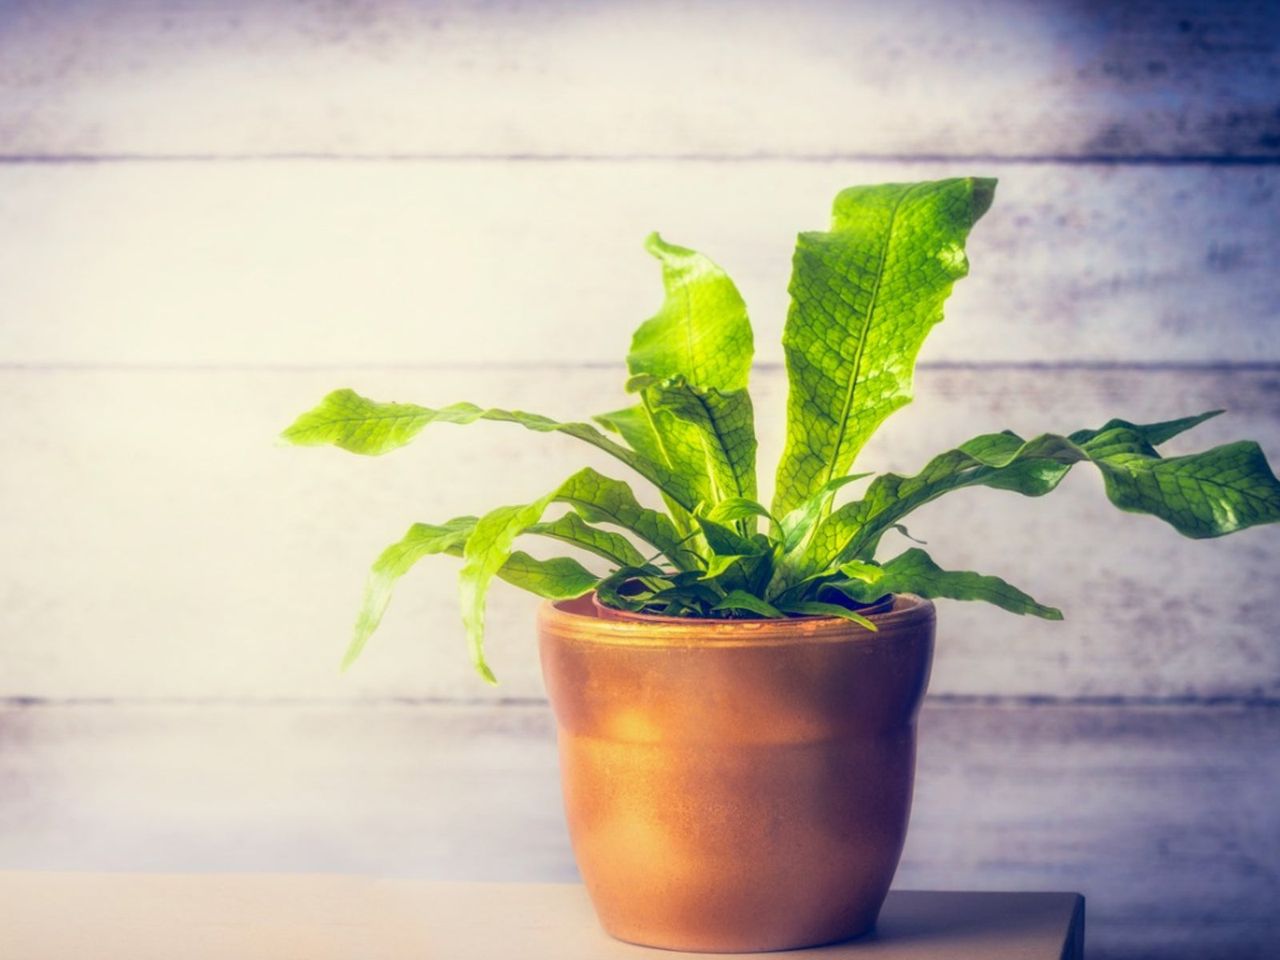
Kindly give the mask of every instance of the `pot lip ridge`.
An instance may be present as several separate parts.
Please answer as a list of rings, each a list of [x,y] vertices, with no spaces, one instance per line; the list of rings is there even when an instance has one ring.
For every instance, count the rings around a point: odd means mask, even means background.
[[[899,635],[931,624],[935,619],[935,608],[931,601],[913,594],[895,594],[892,610],[869,616],[879,629],[872,632],[851,621],[836,617],[809,617],[780,620],[716,620],[692,618],[673,618],[669,620],[622,620],[606,619],[595,614],[590,594],[574,600],[542,602],[538,616],[540,632],[563,639],[608,645],[657,647],[724,646],[771,646],[811,642],[855,642],[872,643],[889,635]]]

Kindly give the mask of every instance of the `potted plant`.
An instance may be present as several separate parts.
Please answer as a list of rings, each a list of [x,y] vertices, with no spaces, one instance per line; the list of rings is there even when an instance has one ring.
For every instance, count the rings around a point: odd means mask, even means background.
[[[954,283],[968,272],[965,238],[994,198],[994,180],[968,178],[850,188],[836,196],[831,230],[798,236],[784,339],[789,381],[786,441],[768,508],[758,499],[752,405],[747,388],[754,344],[745,305],[729,276],[703,255],[650,236],[646,247],[661,263],[666,302],[635,332],[627,359],[632,405],[581,423],[462,403],[438,409],[368,400],[348,389],[332,393],[283,432],[286,440],[378,455],[407,443],[431,423],[503,422],[576,437],[608,453],[657,489],[667,509],[643,506],[626,481],[586,468],[533,501],[434,524],[416,524],[374,564],[345,663],[353,661],[379,623],[396,580],[424,555],[446,553],[461,558],[462,617],[476,669],[493,683],[482,648],[486,592],[495,576],[544,597],[538,625],[544,679],[558,723],[566,811],[578,865],[605,929],[624,940],[703,952],[795,948],[857,936],[873,926],[903,846],[912,789],[916,713],[928,679],[936,599],[984,600],[1012,612],[1060,620],[1061,613],[996,577],[942,569],[918,546],[883,558],[880,541],[917,507],[961,487],[986,486],[1028,496],[1046,495],[1077,462],[1096,467],[1115,506],[1161,518],[1189,537],[1213,537],[1280,519],[1280,487],[1257,443],[1240,441],[1188,456],[1161,457],[1157,447],[1219,411],[1148,425],[1113,419],[1099,428],[1024,439],[1008,431],[984,434],[937,456],[914,475],[851,473],[866,441],[887,417],[911,399],[914,362]],[[555,539],[592,558],[591,568],[571,556],[542,560],[514,548],[522,536]],[[856,498],[840,488],[867,479]]]

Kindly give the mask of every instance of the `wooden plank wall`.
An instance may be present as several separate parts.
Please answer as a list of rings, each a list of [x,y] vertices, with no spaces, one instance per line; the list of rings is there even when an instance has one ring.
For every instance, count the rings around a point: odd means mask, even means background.
[[[501,590],[490,612],[496,690],[472,677],[462,648],[448,560],[413,573],[364,662],[344,677],[334,668],[369,559],[408,524],[532,498],[591,457],[568,441],[487,427],[447,428],[391,458],[278,449],[273,434],[332,386],[432,404],[464,398],[576,417],[621,404],[621,357],[631,330],[658,303],[657,274],[639,244],[649,229],[711,253],[735,275],[753,309],[761,363],[754,380],[765,464],[779,449],[785,383],[778,346],[793,233],[824,225],[830,196],[847,183],[968,173],[1000,176],[997,203],[971,240],[973,268],[927,347],[916,403],[895,417],[867,455],[876,467],[909,470],[946,445],[992,429],[1055,430],[1228,408],[1178,450],[1249,436],[1280,460],[1280,18],[1271,2],[1128,2],[664,3],[102,2],[0,4],[0,521],[7,546],[0,567],[0,868],[367,871],[440,877],[571,878],[527,598]],[[1274,956],[1280,939],[1280,606],[1274,597],[1280,538],[1273,529],[1197,544],[1106,504],[1096,477],[1079,472],[1047,501],[971,491],[923,510],[912,526],[942,563],[1004,574],[1068,614],[1064,624],[1035,623],[969,605],[943,605],[913,827],[899,880],[903,886],[1081,890],[1089,896],[1091,957]]]

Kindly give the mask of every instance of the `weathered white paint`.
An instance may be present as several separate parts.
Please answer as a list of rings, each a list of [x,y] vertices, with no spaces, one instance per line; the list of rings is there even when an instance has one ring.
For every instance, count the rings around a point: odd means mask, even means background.
[[[469,669],[457,609],[455,560],[432,557],[407,577],[366,657],[344,677],[336,669],[369,562],[415,520],[434,521],[534,499],[586,462],[625,478],[628,470],[576,441],[499,424],[433,427],[409,448],[372,460],[330,449],[278,448],[274,434],[333,387],[351,385],[372,396],[438,405],[462,398],[576,418],[624,404],[621,369],[536,371],[9,371],[0,376],[0,431],[12,453],[0,460],[0,520],[9,550],[0,592],[0,630],[6,652],[0,695],[63,697],[525,697],[542,695],[531,628],[535,600],[500,583],[493,589],[489,628],[491,659],[503,683],[491,691]],[[1280,695],[1280,614],[1269,586],[1280,563],[1280,538],[1266,528],[1215,541],[1187,541],[1154,519],[1118,513],[1105,499],[1096,473],[1080,467],[1053,496],[1034,500],[990,490],[957,492],[919,512],[908,524],[941,564],[1004,575],[1068,615],[1062,624],[1019,618],[979,604],[944,604],[934,690],[948,693],[1037,696],[1252,697]],[[1170,446],[1174,453],[1252,435],[1280,459],[1280,373],[1267,372],[930,370],[919,374],[919,399],[889,422],[864,457],[868,467],[914,472],[931,456],[976,434],[1010,427],[1027,435],[1097,426],[1113,415],[1146,422],[1223,406],[1233,411]],[[781,443],[784,376],[776,368],[755,377],[765,487]]]
[[[934,163],[342,163],[316,162],[0,166],[0,362],[35,364],[321,364],[621,362],[632,330],[662,299],[657,267],[640,246],[650,229],[711,254],[736,278],[753,313],[760,359],[777,363],[796,231],[826,228],[831,198],[847,184],[966,174],[1001,176],[996,203],[970,239],[972,275],[960,283],[924,354],[930,360],[1026,362],[1279,361],[1280,278],[1269,255],[1280,238],[1280,184],[1274,167],[1112,167],[960,162]]]
[[[575,872],[560,810],[553,736],[547,707],[239,706],[86,706],[0,709],[0,869],[195,871],[317,871],[474,880],[573,880]],[[904,888],[1078,890],[1089,898],[1088,957],[1269,958],[1280,929],[1274,905],[1280,893],[1280,817],[1273,799],[1280,788],[1280,710],[1056,707],[1000,708],[927,703],[922,718],[915,809],[897,885]]]
[[[282,153],[711,154],[1278,155],[1280,136],[1273,95],[1277,50],[1274,9],[1264,0],[1208,5],[1189,0],[1091,5],[988,0],[959,4],[927,0],[765,3],[612,2],[414,3],[403,1],[260,3],[136,2],[77,5],[11,1],[0,6],[0,150],[10,154],[235,154]]]

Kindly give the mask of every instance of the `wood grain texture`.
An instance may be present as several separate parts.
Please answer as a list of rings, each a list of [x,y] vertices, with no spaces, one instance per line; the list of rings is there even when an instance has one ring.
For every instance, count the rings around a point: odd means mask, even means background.
[[[648,230],[706,251],[734,276],[750,307],[761,361],[778,362],[795,234],[801,229],[826,229],[832,197],[848,184],[975,174],[1002,177],[993,209],[976,228],[969,244],[972,275],[956,287],[945,322],[929,337],[926,359],[959,362],[1280,362],[1280,279],[1270,255],[1280,241],[1280,167],[1139,167],[1034,165],[989,162],[905,163],[354,163],[292,163],[0,166],[0,302],[9,321],[0,325],[0,362],[12,364],[346,365],[420,363],[619,363],[634,328],[662,301],[657,264],[640,247]]]
[[[546,707],[272,706],[115,706],[7,708],[0,715],[0,869],[341,872],[456,880],[569,881],[576,876],[561,816],[550,715]],[[901,888],[1080,889],[1089,901],[1088,957],[1095,958],[1269,958],[1280,933],[1274,905],[1280,894],[1280,820],[1273,800],[1280,787],[1280,711],[1273,708],[988,707],[927,703],[923,714],[915,810],[897,886]]]
[[[336,671],[369,563],[413,521],[434,521],[535,499],[585,463],[625,478],[627,470],[572,439],[531,433],[503,424],[433,427],[412,446],[381,458],[358,458],[333,449],[282,448],[273,443],[277,431],[331,388],[348,384],[376,397],[437,405],[464,399],[573,417],[622,405],[621,370],[496,371],[9,371],[0,375],[0,430],[11,453],[0,460],[0,518],[9,551],[0,585],[0,626],[5,658],[0,695],[51,697],[541,697],[532,630],[534,599],[502,584],[494,588],[489,617],[490,658],[503,684],[490,690],[473,675],[462,640],[454,560],[432,557],[406,578],[366,656],[345,676]],[[1016,617],[982,604],[943,603],[933,691],[981,696],[1274,698],[1280,695],[1280,614],[1271,589],[1280,561],[1280,536],[1265,527],[1216,541],[1187,541],[1153,518],[1120,514],[1105,500],[1097,474],[1079,467],[1050,498],[1028,499],[992,490],[960,491],[916,513],[909,525],[942,566],[1004,575],[1039,599],[1066,609],[1063,624]],[[1225,406],[1232,411],[1169,446],[1177,453],[1251,435],[1280,461],[1280,371],[988,370],[934,369],[920,373],[918,400],[893,418],[864,454],[869,467],[914,472],[931,456],[978,434],[1008,427],[1027,434],[1095,427],[1117,414],[1141,423]],[[780,446],[785,377],[773,369],[754,379],[764,465],[774,464]],[[558,546],[529,541],[533,551],[559,553]],[[908,545],[894,536],[886,552]]]
[[[528,960],[638,960],[640,949],[612,939],[600,928],[581,884],[458,883],[315,875],[166,875],[0,872],[0,898],[14,913],[0,920],[0,946],[8,960],[168,960],[178,954],[189,960],[353,960],[435,960],[489,960],[517,953]],[[1076,894],[891,891],[873,935],[806,953],[832,960],[1082,960],[1084,904]],[[664,953],[669,960],[700,960],[705,954]],[[753,957],[791,958],[794,954],[770,952]]]
[[[1275,157],[1280,154],[1280,122],[1273,100],[1280,59],[1275,12],[1265,0],[1094,3],[993,0],[954,5],[930,0],[835,2],[709,4],[617,2],[605,4],[455,2],[420,4],[389,0],[342,4],[319,0],[267,5],[238,0],[217,3],[50,4],[9,0],[0,9],[0,150],[12,155],[241,154],[752,155],[971,155]]]

